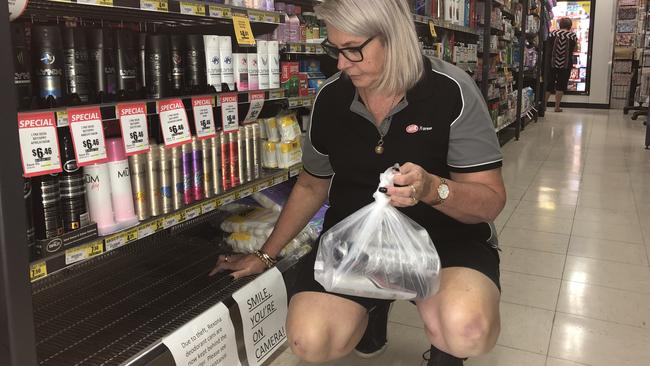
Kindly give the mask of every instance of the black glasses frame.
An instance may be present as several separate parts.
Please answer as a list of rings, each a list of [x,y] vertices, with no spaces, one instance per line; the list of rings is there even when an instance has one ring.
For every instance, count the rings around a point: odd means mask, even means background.
[[[329,43],[329,39],[325,39],[321,44],[326,54],[335,59],[338,59],[339,54],[343,54],[344,57],[351,62],[360,62],[364,60],[364,56],[362,50],[365,46],[371,42],[375,37],[375,36],[369,38],[359,46],[353,47],[338,48]],[[358,52],[361,57],[360,60],[352,59],[343,51],[354,51]]]

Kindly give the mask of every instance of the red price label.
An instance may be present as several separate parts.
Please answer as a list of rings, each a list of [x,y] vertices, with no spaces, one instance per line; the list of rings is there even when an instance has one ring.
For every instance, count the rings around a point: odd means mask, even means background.
[[[161,127],[163,132],[164,142],[166,147],[175,147],[190,142],[191,138],[190,130],[187,116],[183,102],[179,99],[158,102],[158,112],[160,116]]]
[[[53,112],[44,112],[42,113],[20,113],[18,116],[18,122],[21,151],[21,157],[23,168],[24,176],[29,177],[48,174],[57,173],[62,171],[59,152],[58,135],[57,136],[56,124]]]
[[[216,136],[213,108],[213,97],[196,97],[192,99],[192,105],[193,109],[196,133],[199,139],[207,139]]]
[[[108,161],[107,155],[101,115],[99,107],[91,107],[87,108],[74,108],[68,109],[68,119],[78,166],[84,166],[99,163],[103,163]]]
[[[238,130],[239,126],[238,115],[238,97],[236,93],[227,93],[219,95],[221,108],[223,129],[224,132],[230,132]]]
[[[148,152],[150,148],[149,144],[149,140],[146,115],[146,105],[143,103],[131,103],[127,104],[117,104],[117,115],[120,121],[120,126],[126,153],[129,156]]]

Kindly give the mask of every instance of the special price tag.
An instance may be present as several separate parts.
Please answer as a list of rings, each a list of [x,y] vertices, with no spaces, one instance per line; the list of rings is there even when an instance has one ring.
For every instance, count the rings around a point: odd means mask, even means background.
[[[146,107],[144,103],[131,103],[129,104],[118,104],[116,113],[119,119],[125,150],[127,156],[148,152],[150,149],[146,115]]]
[[[58,135],[57,136],[56,124],[53,112],[44,112],[40,113],[22,113],[18,114],[18,119],[19,135],[21,150],[21,157],[24,176],[28,177],[56,173],[62,171],[59,152]]]
[[[435,38],[437,37],[437,34],[435,29],[435,25],[433,21],[433,20],[430,19],[428,22],[429,30],[432,37]]]
[[[192,98],[192,105],[193,109],[196,133],[199,139],[207,139],[216,136],[213,108],[213,97],[206,96],[208,97],[198,97]]]
[[[244,123],[253,122],[258,119],[260,113],[264,105],[265,99],[265,91],[259,91],[257,92],[249,92],[249,98],[250,106],[247,114],[245,120],[244,118]]]
[[[237,42],[240,45],[255,45],[256,43],[251,27],[249,18],[246,16],[242,16],[238,14],[233,14],[232,20],[234,29],[234,32],[236,36]]]
[[[102,122],[99,107],[90,107],[88,108],[74,108],[68,109],[68,119],[78,166],[84,166],[108,161]]]
[[[160,116],[161,126],[163,133],[165,147],[175,147],[187,143],[191,141],[191,135],[187,115],[183,103],[180,99],[175,99],[171,100],[158,102],[158,112]]]
[[[238,130],[239,126],[238,115],[238,98],[236,93],[226,93],[219,95],[221,108],[222,118],[222,124],[224,132],[230,132]]]

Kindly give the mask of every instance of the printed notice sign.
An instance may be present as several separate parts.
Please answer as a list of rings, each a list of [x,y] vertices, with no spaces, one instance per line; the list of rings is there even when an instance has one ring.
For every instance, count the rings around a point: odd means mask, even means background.
[[[55,120],[53,112],[44,112],[42,113],[22,113],[18,114],[18,119],[19,135],[24,177],[30,177],[61,172],[62,169],[60,160],[58,139]]]
[[[249,92],[249,98],[250,106],[247,114],[244,120],[244,124],[245,123],[253,122],[258,119],[260,113],[264,105],[265,99],[265,91],[259,91],[257,92]]]
[[[238,98],[236,93],[219,94],[222,115],[223,131],[226,132],[230,132],[238,130],[239,126],[238,117]]]
[[[191,141],[191,135],[187,115],[183,103],[180,99],[175,99],[171,100],[158,102],[158,112],[160,116],[160,121],[164,139],[164,143],[166,147],[175,147]]]
[[[238,358],[234,327],[227,307],[222,303],[218,303],[162,340],[163,342],[172,353],[176,366],[240,366],[241,364]]]
[[[108,161],[102,122],[101,115],[99,107],[91,107],[87,108],[74,108],[68,109],[68,119],[78,166],[84,166]]]
[[[272,268],[244,287],[233,294],[233,298],[237,303],[241,313],[243,327],[244,341],[246,348],[248,362],[250,366],[259,366],[272,355],[287,339],[285,325],[287,313],[287,296],[285,284],[282,276],[277,268]]]
[[[213,97],[196,97],[192,99],[192,103],[197,137],[200,139],[207,139],[216,136],[213,108]]]
[[[117,107],[117,113],[119,120],[124,143],[127,156],[149,152],[149,140],[146,115],[146,107],[144,103],[131,103],[129,104],[119,104]]]

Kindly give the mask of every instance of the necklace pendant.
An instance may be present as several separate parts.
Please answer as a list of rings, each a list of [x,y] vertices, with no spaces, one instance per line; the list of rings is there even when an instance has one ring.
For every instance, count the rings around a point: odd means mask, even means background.
[[[383,146],[379,145],[375,147],[375,153],[379,155],[383,154],[384,150]]]

